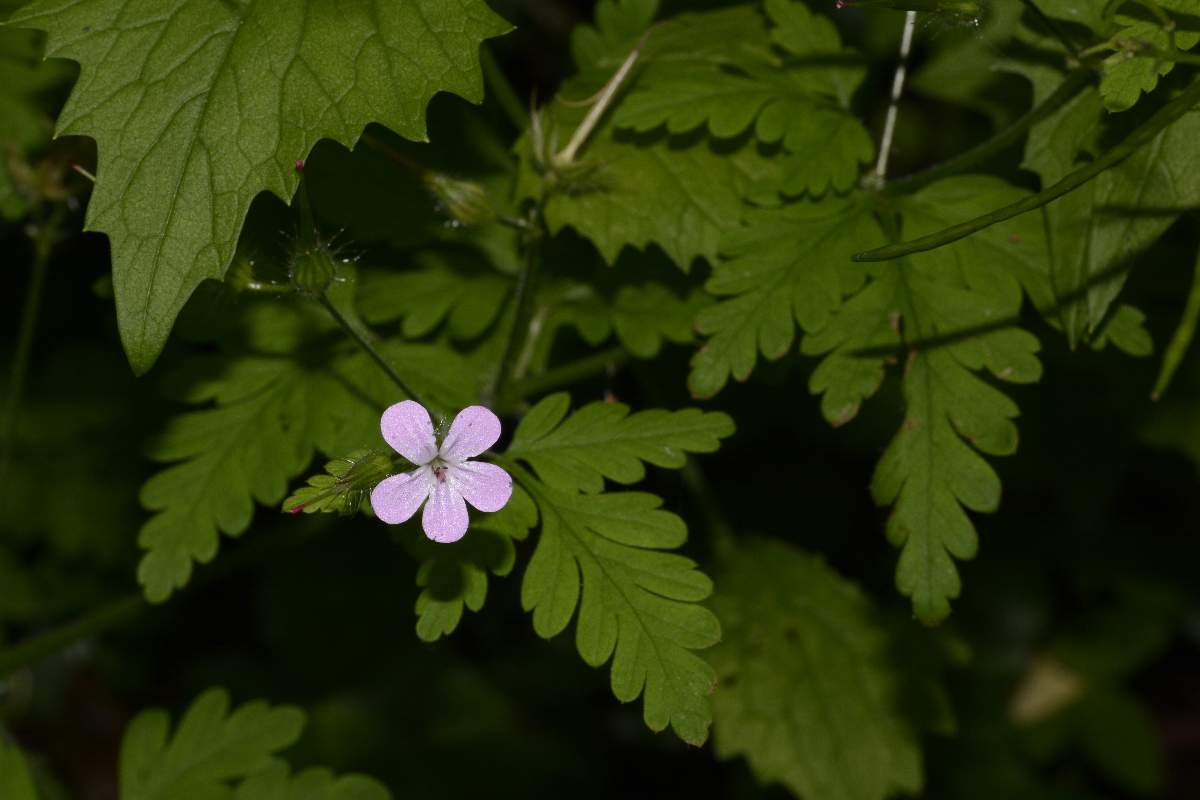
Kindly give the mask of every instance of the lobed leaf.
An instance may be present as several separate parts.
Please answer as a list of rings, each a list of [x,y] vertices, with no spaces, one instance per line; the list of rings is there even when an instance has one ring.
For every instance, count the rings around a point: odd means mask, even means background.
[[[692,651],[714,645],[720,638],[719,624],[710,611],[698,604],[711,593],[712,584],[690,559],[663,550],[680,546],[686,538],[686,528],[680,517],[659,509],[660,499],[649,494],[633,492],[587,495],[553,489],[517,467],[514,473],[538,504],[542,530],[522,585],[522,606],[533,613],[533,626],[538,635],[548,639],[563,631],[577,613],[576,646],[585,663],[597,667],[612,659],[611,684],[616,699],[626,703],[643,695],[643,717],[650,730],[661,731],[669,725],[686,742],[699,746],[706,739],[711,716],[708,697],[716,681],[712,668]]]
[[[455,631],[465,610],[479,612],[486,601],[489,573],[502,578],[511,573],[516,561],[514,542],[524,540],[538,521],[537,507],[521,486],[514,486],[514,492],[508,504],[498,512],[473,517],[468,536],[453,544],[432,543],[423,537],[410,539],[410,547],[421,561],[416,582],[421,589],[415,608],[417,616],[416,633],[422,641],[432,642]]]
[[[567,416],[571,399],[567,393],[558,393],[544,398],[530,410],[517,428],[507,454],[527,463],[548,486],[565,491],[602,492],[605,478],[624,484],[636,483],[645,477],[645,463],[668,468],[679,468],[685,465],[687,453],[714,452],[719,448],[721,439],[733,434],[733,421],[723,413],[687,409],[679,411],[647,410],[630,414],[630,408],[622,403],[596,401]]]
[[[824,327],[844,296],[858,289],[865,276],[863,269],[849,260],[849,255],[865,243],[882,241],[882,235],[866,197],[857,193],[848,197],[829,197],[818,201],[804,200],[776,209],[755,209],[747,212],[744,227],[728,234],[722,242],[723,258],[715,267],[705,289],[723,300],[697,314],[696,329],[710,336],[693,359],[688,384],[694,396],[709,397],[720,391],[731,376],[740,381],[750,376],[760,354],[769,359],[780,359],[792,346],[796,323],[808,331]]]
[[[966,511],[991,512],[999,506],[1001,482],[981,454],[1006,455],[1017,448],[1016,404],[975,373],[985,368],[996,379],[1025,383],[1040,378],[1037,339],[1016,327],[1022,300],[1022,282],[1039,292],[1048,270],[1045,235],[1035,214],[1025,214],[951,245],[878,267],[873,280],[832,318],[829,325],[805,338],[805,353],[830,353],[813,374],[812,388],[827,392],[823,409],[832,422],[842,422],[878,387],[885,361],[903,351],[906,360],[903,382],[905,420],[882,457],[872,482],[872,494],[878,504],[894,506],[886,528],[891,542],[902,549],[896,573],[897,588],[912,599],[917,617],[930,624],[943,620],[962,587],[953,560],[971,558],[978,548],[977,535]],[[1011,201],[1025,194],[995,178],[968,176],[937,182],[898,204],[905,234],[941,229],[949,219]]]
[[[483,39],[504,33],[508,27],[482,0],[387,2],[360,0],[337,4],[275,0],[245,4],[187,0],[37,0],[14,16],[12,23],[48,32],[47,56],[80,62],[81,76],[59,120],[59,133],[94,137],[99,152],[98,179],[88,211],[87,228],[109,235],[119,328],[130,363],[139,374],[152,366],[187,298],[204,278],[220,278],[231,263],[238,235],[252,198],[264,189],[289,199],[299,184],[293,162],[305,158],[320,137],[351,145],[369,122],[380,122],[412,140],[425,138],[425,106],[437,91],[451,91],[477,103],[483,96],[477,49]]]
[[[848,110],[849,99],[865,75],[864,68],[836,63],[843,54],[841,41],[833,22],[790,0],[769,0],[765,10],[777,26],[768,40],[764,26],[743,40],[725,35],[722,49],[696,51],[691,43],[680,39],[678,52],[655,46],[658,30],[651,34],[645,66],[628,96],[621,103],[614,116],[616,126],[644,132],[663,126],[670,134],[682,134],[703,126],[717,139],[733,138],[752,128],[758,140],[768,144],[781,142],[788,155],[782,160],[780,175],[770,181],[771,189],[793,195],[823,193],[830,188],[843,193],[855,183],[862,163],[872,160],[875,146],[862,124]],[[750,13],[747,8],[693,16],[692,26],[711,20],[712,25],[728,31],[728,17],[736,13]],[[773,42],[791,57],[788,66],[780,69],[768,43]]]
[[[726,633],[723,641],[709,652],[720,684],[713,698],[715,752],[719,758],[745,757],[759,781],[780,784],[805,800],[879,800],[897,793],[918,794],[922,787],[922,769],[917,735],[904,713],[894,671],[888,660],[888,644],[864,595],[820,560],[781,542],[755,539],[741,545],[721,574],[711,603]]]
[[[300,736],[305,717],[298,709],[286,706],[271,708],[263,700],[244,704],[231,712],[229,695],[224,689],[210,689],[198,697],[185,714],[172,735],[168,715],[159,709],[142,712],[129,724],[122,741],[120,757],[120,776],[121,800],[150,800],[189,797],[221,797],[220,793],[230,782],[269,768],[275,753],[293,744]]]
[[[270,707],[263,701],[252,701],[230,711],[229,694],[223,689],[209,689],[193,702],[172,734],[168,714],[160,709],[141,712],[129,725],[122,740],[120,756],[120,800],[176,800],[180,798],[217,800],[389,800],[391,795],[384,786],[371,778],[354,774],[336,778],[328,769],[312,768],[290,776],[288,766],[275,755],[299,739],[305,718],[299,709],[288,706]]]

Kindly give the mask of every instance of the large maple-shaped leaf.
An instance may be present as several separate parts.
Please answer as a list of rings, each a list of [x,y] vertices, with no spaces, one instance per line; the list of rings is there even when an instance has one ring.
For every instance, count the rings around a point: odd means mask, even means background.
[[[121,336],[133,368],[142,373],[154,363],[181,308],[201,280],[222,276],[231,260],[243,220],[253,196],[266,189],[288,199],[298,186],[294,166],[322,136],[352,145],[368,122],[378,122],[411,139],[425,138],[425,105],[437,91],[450,91],[477,102],[483,96],[477,49],[482,39],[503,33],[509,27],[480,0],[349,0],[337,3],[297,0],[218,2],[207,0],[39,0],[17,14],[13,23],[48,31],[47,55],[78,61],[82,68],[77,85],[60,118],[59,133],[91,136],[98,142],[98,179],[88,212],[87,228],[108,234],[112,248],[114,285]]]

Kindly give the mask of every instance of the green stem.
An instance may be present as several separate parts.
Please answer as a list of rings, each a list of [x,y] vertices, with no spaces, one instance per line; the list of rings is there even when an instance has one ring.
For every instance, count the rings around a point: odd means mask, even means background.
[[[389,377],[406,396],[419,402],[429,407],[408,385],[367,334],[349,320],[326,295],[321,295],[320,300],[323,306],[338,323]]]
[[[992,212],[913,240],[857,253],[851,259],[860,262],[892,260],[915,253],[931,250],[959,240],[990,226],[1040,207],[1073,191],[1124,159],[1150,141],[1200,101],[1200,80],[1197,80],[1114,147],[1091,163],[1069,174],[1053,185],[1036,194]]]
[[[1077,60],[1082,61],[1083,57],[1079,48],[1061,25],[1044,13],[1038,5],[1032,0],[1020,0],[1061,45]]]
[[[18,415],[29,367],[50,259],[61,222],[65,214],[65,206],[56,206],[48,219],[43,222],[35,220],[34,257],[30,279],[25,293],[15,355],[10,372],[7,395],[0,420],[0,481],[4,477],[11,460]]]
[[[511,385],[499,402],[500,408],[508,408],[529,397],[539,395],[561,386],[568,385],[623,363],[630,357],[623,347],[613,347],[522,380]]]
[[[518,132],[524,131],[529,125],[529,117],[527,112],[491,49],[486,43],[481,49],[481,64],[485,81],[500,107]]]
[[[1162,365],[1151,395],[1153,401],[1159,400],[1168,387],[1174,374],[1180,365],[1194,338],[1197,324],[1200,319],[1200,250],[1197,254],[1192,283],[1183,314],[1173,335],[1164,352]]]
[[[888,195],[908,194],[939,180],[962,172],[992,157],[1020,139],[1028,130],[1058,110],[1082,91],[1094,78],[1090,69],[1080,68],[1069,73],[1053,93],[1007,128],[989,139],[951,159],[914,174],[890,181],[885,185],[883,192]]]
[[[0,652],[0,680],[23,668],[64,649],[77,642],[95,637],[157,606],[152,606],[140,592],[135,592],[108,603],[68,623],[35,636]],[[285,551],[307,540],[326,527],[318,524],[309,523],[300,525],[288,525],[270,534],[250,541],[213,567],[204,571],[176,597],[189,595],[249,567],[269,561]]]
[[[38,635],[0,653],[0,679],[5,678],[20,669],[64,649],[78,641],[91,638],[132,618],[149,606],[143,595],[137,592],[114,601],[80,617],[76,620]]]
[[[716,499],[717,494],[694,458],[689,457],[681,471],[685,485],[704,516],[705,523],[712,537],[714,554],[720,559],[726,560],[734,554],[737,537],[733,526],[728,519],[723,509]]]
[[[529,226],[525,250],[525,260],[518,274],[514,300],[515,307],[513,324],[510,330],[501,359],[493,380],[483,397],[485,405],[492,405],[505,394],[509,384],[519,377],[516,368],[517,357],[523,348],[530,331],[530,322],[534,307],[535,287],[540,266],[542,241],[541,224],[538,222]]]

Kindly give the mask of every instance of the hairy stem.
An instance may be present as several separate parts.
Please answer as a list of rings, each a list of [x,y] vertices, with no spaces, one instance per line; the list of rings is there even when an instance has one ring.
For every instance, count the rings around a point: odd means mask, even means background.
[[[873,174],[873,181],[880,186],[885,181],[899,105],[903,92],[916,19],[916,12],[911,10],[906,13],[899,54],[899,61],[895,70],[890,99],[881,140],[877,162]]]
[[[486,405],[491,405],[504,395],[510,383],[521,377],[517,368],[518,355],[523,348],[530,331],[530,323],[534,308],[535,287],[541,260],[542,235],[540,221],[529,225],[525,248],[525,260],[518,274],[514,300],[515,309],[513,321],[497,371],[483,398]]]
[[[858,253],[852,256],[852,260],[860,262],[892,260],[914,253],[931,250],[959,240],[990,226],[1040,207],[1073,191],[1124,159],[1150,141],[1200,101],[1200,80],[1196,80],[1178,96],[1160,109],[1148,120],[1132,132],[1119,144],[1091,163],[1069,174],[1053,185],[1036,194],[992,212],[913,240]]]
[[[1090,69],[1080,68],[1068,74],[1058,88],[1040,104],[1032,109],[1004,130],[999,132],[991,138],[956,156],[922,171],[888,182],[883,191],[889,195],[909,194],[927,185],[947,177],[962,173],[1002,151],[1017,141],[1031,128],[1054,113],[1076,96],[1093,81],[1094,76]]]
[[[614,347],[532,376],[512,384],[499,401],[500,408],[508,408],[531,396],[542,394],[550,390],[569,385],[623,363],[630,357],[623,347]]]
[[[65,207],[57,205],[46,220],[35,219],[34,258],[29,282],[24,299],[16,348],[10,372],[7,393],[0,422],[0,481],[5,476],[11,460],[18,415],[29,367],[51,254],[65,213]]]
[[[380,351],[369,335],[348,319],[326,295],[321,295],[320,299],[322,304],[328,312],[351,337],[375,362],[407,397],[416,400],[429,407],[408,385],[388,360]]]

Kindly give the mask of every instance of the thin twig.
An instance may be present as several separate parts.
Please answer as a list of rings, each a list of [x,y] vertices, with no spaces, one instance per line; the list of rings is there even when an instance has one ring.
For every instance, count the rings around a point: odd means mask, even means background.
[[[540,223],[530,223],[525,248],[525,258],[518,275],[514,298],[514,318],[497,371],[483,397],[484,405],[491,405],[504,395],[509,383],[520,377],[516,368],[517,355],[522,349],[530,331],[530,320],[533,310],[536,282],[540,268],[542,240]]]

